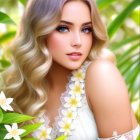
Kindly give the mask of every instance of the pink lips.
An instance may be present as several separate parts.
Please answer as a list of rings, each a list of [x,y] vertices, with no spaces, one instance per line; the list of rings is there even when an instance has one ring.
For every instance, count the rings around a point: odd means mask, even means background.
[[[80,58],[82,54],[79,52],[73,52],[66,55],[72,60],[76,60],[80,59]]]

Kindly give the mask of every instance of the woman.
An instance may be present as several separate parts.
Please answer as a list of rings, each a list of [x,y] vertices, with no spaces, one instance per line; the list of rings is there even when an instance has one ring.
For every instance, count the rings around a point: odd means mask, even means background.
[[[115,61],[114,55],[104,47],[107,40],[106,31],[100,17],[97,9],[93,0],[30,0],[27,5],[21,24],[19,32],[13,48],[13,53],[15,62],[9,70],[5,74],[5,93],[15,98],[15,104],[19,111],[33,116],[37,116],[39,121],[44,121],[42,127],[33,134],[34,137],[43,140],[49,139],[54,140],[57,136],[66,135],[68,140],[85,140],[108,139],[113,140],[118,139],[122,139],[126,140],[131,139],[136,139],[138,131],[138,125],[130,106],[128,94],[126,86],[122,77],[118,70],[113,63]]]

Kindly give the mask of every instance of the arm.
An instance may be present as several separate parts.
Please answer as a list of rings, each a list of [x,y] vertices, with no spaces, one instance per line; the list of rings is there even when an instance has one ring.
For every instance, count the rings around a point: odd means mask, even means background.
[[[132,129],[136,128],[137,124],[135,117],[130,104],[129,99],[127,88],[123,79],[120,73],[113,63],[105,60],[96,60],[92,62],[87,71],[86,82],[86,87],[87,97],[92,111],[93,111],[95,118],[99,135],[99,137],[105,138],[112,137],[112,135],[113,131],[117,131],[118,135],[120,135],[127,132],[132,130]]]

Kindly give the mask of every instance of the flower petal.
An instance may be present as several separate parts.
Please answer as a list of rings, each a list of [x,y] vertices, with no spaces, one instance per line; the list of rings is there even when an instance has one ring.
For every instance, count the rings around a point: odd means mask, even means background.
[[[13,111],[13,109],[10,105],[6,105],[7,110],[12,111]]]
[[[47,130],[48,134],[50,134],[52,130],[52,128],[48,128]]]
[[[27,130],[22,129],[18,129],[18,131],[19,135],[20,135],[26,131]]]
[[[11,103],[13,100],[13,98],[7,98],[6,101],[8,104],[12,104]]]
[[[7,131],[10,132],[12,129],[10,125],[4,125]]]
[[[3,91],[1,91],[0,96],[0,98],[6,99],[6,97]]]
[[[17,123],[13,123],[12,125],[12,129],[18,129],[18,127]]]
[[[12,137],[16,140],[20,140],[22,139],[18,136]]]
[[[5,139],[11,139],[12,137],[8,132],[4,138]]]
[[[64,124],[64,122],[63,121],[59,121],[58,124],[61,128]]]
[[[5,105],[1,105],[1,108],[5,111],[7,111],[7,106]]]

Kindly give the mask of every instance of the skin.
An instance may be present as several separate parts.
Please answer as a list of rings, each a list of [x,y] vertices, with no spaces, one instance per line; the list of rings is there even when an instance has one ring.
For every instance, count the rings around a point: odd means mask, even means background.
[[[61,105],[60,98],[61,95],[65,90],[66,83],[68,82],[68,77],[72,70],[76,69],[80,67],[87,57],[91,48],[93,41],[92,36],[92,32],[88,32],[88,30],[83,30],[86,26],[91,27],[91,23],[85,26],[84,23],[91,22],[90,11],[86,4],[80,1],[69,1],[63,8],[61,20],[70,22],[71,24],[65,22],[61,22],[60,25],[64,25],[68,28],[64,28],[58,31],[58,30],[53,31],[47,38],[46,41],[47,46],[53,58],[53,64],[51,69],[48,74],[48,80],[51,86],[50,91],[48,97],[48,101],[46,105],[47,113],[46,115],[50,118],[50,124],[54,123],[54,119],[58,114],[58,109]],[[131,130],[137,126],[137,123],[133,112],[130,106],[127,88],[123,79],[120,73],[113,63],[106,60],[94,60],[88,68],[86,76],[86,91],[88,103],[91,109],[94,113],[95,118],[99,135],[99,136],[104,138],[112,136],[112,131],[117,131],[119,135]],[[79,60],[72,60],[65,54],[73,52],[77,51],[83,53]]]

